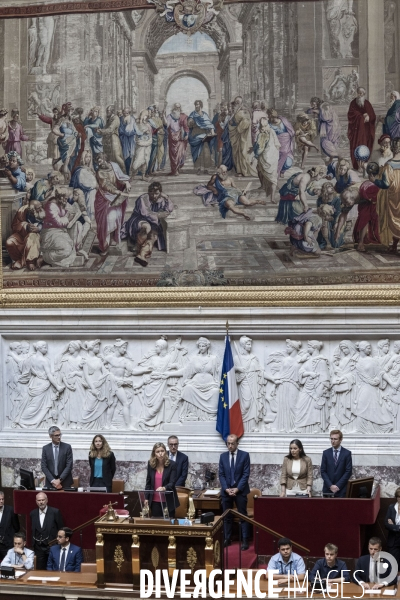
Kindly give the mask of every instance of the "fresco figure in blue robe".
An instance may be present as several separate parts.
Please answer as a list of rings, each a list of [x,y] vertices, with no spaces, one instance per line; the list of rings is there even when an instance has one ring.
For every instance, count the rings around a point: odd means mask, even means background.
[[[120,119],[119,135],[121,143],[124,161],[125,162],[126,172],[129,173],[131,163],[135,153],[136,118],[131,114],[131,110],[129,107],[123,109]]]
[[[188,117],[189,135],[189,140],[194,166],[198,174],[205,172],[213,166],[212,157],[214,152],[215,136],[214,126],[208,115],[203,109],[203,102],[200,100],[195,100],[195,110],[191,112]]]
[[[95,165],[95,169],[97,168],[97,164],[95,160],[97,154],[102,153],[103,151],[102,134],[99,133],[98,129],[103,129],[105,125],[104,121],[100,115],[100,109],[97,105],[90,110],[89,115],[85,118],[84,122],[84,126],[86,131],[87,136],[93,156],[93,164]]]

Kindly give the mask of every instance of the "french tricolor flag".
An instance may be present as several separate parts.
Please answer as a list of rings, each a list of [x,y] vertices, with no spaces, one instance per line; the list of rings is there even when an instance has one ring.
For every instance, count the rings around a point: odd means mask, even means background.
[[[225,336],[225,349],[220,382],[216,429],[221,435],[225,442],[229,434],[235,434],[240,438],[244,432],[242,416],[237,385],[234,364],[229,334]]]

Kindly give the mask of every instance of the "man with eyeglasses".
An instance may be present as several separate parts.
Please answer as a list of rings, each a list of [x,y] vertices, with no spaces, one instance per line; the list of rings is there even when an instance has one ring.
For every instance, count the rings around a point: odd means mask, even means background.
[[[60,490],[64,488],[70,488],[73,484],[72,470],[73,464],[73,458],[72,449],[70,445],[61,441],[61,430],[56,426],[51,426],[48,431],[50,437],[52,441],[43,447],[42,451],[41,468],[46,477],[46,489],[56,489]]]
[[[188,456],[178,450],[179,444],[179,440],[176,435],[170,435],[167,442],[169,450],[168,455],[170,460],[174,461],[176,465],[177,474],[177,478],[175,486],[185,487],[185,485],[188,473]]]
[[[50,552],[48,557],[47,568],[48,571],[57,571],[80,572],[83,559],[82,548],[70,543],[73,532],[70,528],[65,527],[57,532],[57,545],[51,547]]]
[[[26,547],[26,538],[24,533],[19,532],[14,535],[14,546],[7,553],[0,566],[9,566],[21,569],[27,569],[25,570],[33,569],[34,563],[34,552]]]

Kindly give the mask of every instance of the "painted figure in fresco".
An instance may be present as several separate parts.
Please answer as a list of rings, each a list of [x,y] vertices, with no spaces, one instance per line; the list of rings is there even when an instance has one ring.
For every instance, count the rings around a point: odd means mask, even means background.
[[[4,167],[4,171],[6,176],[9,180],[14,189],[20,192],[25,191],[26,187],[26,175],[25,171],[21,168],[23,164],[22,159],[16,151],[9,151],[6,156],[6,166]]]
[[[103,152],[103,146],[102,135],[100,132],[104,127],[104,122],[100,114],[100,107],[96,106],[90,110],[88,115],[84,121],[84,125],[86,132],[88,142],[89,140],[90,147],[92,151],[94,164],[96,165],[95,159],[96,155]]]
[[[74,243],[68,232],[71,223],[74,217],[73,213],[68,210],[68,200],[70,192],[70,188],[60,186],[55,189],[54,197],[45,202],[44,206],[45,216],[40,236],[41,255],[37,262],[37,266],[41,266],[44,262],[51,266],[60,267],[69,267],[74,263],[76,256],[76,252]]]
[[[381,242],[385,245],[390,247],[389,252],[396,254],[398,244],[400,240],[400,222],[399,213],[400,191],[400,138],[396,138],[392,140],[392,150],[394,157],[384,165],[377,178],[372,173],[370,176],[370,181],[380,188],[376,207],[379,219],[379,229]]]
[[[266,117],[261,117],[259,124],[259,130],[253,147],[254,155],[257,160],[257,170],[261,185],[261,188],[265,191],[267,199],[271,199],[271,202],[276,203],[275,194],[278,181],[278,169],[280,145],[278,138],[275,132],[270,126]]]
[[[215,163],[218,168],[223,162],[223,135],[226,127],[229,121],[228,106],[227,102],[221,102],[219,106],[219,112],[217,112],[212,121],[214,125],[215,131],[217,136],[215,146]]]
[[[350,161],[344,158],[339,158],[341,159],[332,161],[328,165],[328,172],[327,179],[336,179],[335,188],[336,192],[340,194],[346,189],[356,184],[360,183],[360,178],[356,171],[353,170],[352,171]]]
[[[194,104],[196,109],[189,114],[187,123],[190,131],[188,139],[191,149],[192,157],[197,174],[207,172],[212,166],[213,144],[215,135],[214,126],[208,115],[203,109],[203,102],[197,99]]]
[[[60,158],[55,162],[53,166],[61,165],[59,170],[64,176],[65,183],[69,183],[74,164],[71,162],[78,144],[79,136],[72,119],[72,114],[74,109],[71,103],[67,102],[62,107],[62,113],[58,121],[53,128],[52,131],[57,137],[57,142],[60,154]]]
[[[57,163],[60,156],[59,150],[57,142],[58,138],[53,131],[54,128],[57,124],[58,120],[60,116],[60,107],[54,107],[52,112],[52,116],[36,113],[39,119],[44,123],[50,125],[50,132],[46,140],[47,146],[47,158],[51,158],[53,167]]]
[[[321,104],[319,115],[318,123],[320,139],[320,146],[325,155],[331,160],[337,159],[339,156],[339,146],[341,134],[341,128],[339,118],[336,112],[328,102],[325,102]]]
[[[317,214],[321,217],[322,223],[317,240],[321,250],[336,248],[340,248],[344,242],[344,237],[343,232],[337,239],[335,236],[337,225],[341,212],[341,200],[340,195],[336,192],[332,183],[330,182],[325,182],[322,187],[317,201]]]
[[[362,87],[357,88],[357,97],[351,102],[348,113],[348,136],[350,143],[350,154],[354,170],[359,170],[359,164],[354,154],[355,149],[359,146],[363,145],[367,146],[371,155],[375,137],[376,114],[371,104],[366,98],[366,90]]]
[[[108,253],[110,245],[119,245],[121,240],[121,229],[123,222],[127,204],[128,194],[131,188],[129,177],[123,173],[118,164],[109,160],[105,154],[101,153],[96,157],[98,168],[97,175],[98,187],[96,194],[94,205],[97,228],[97,234],[100,252],[104,255]]]
[[[154,173],[159,167],[161,165],[164,148],[163,146],[164,132],[163,120],[160,117],[159,111],[154,105],[149,112],[150,116],[149,121],[152,131],[152,141],[150,157],[146,173],[148,176]]]
[[[383,121],[383,134],[389,135],[391,139],[398,138],[400,137],[400,93],[396,91],[392,91],[390,95],[390,107]]]
[[[315,96],[310,99],[310,108],[309,108],[305,111],[307,115],[311,118],[318,124],[320,116],[320,109],[322,102],[322,101],[319,97]]]
[[[7,238],[6,245],[7,250],[12,262],[11,268],[17,270],[25,267],[32,271],[37,268],[37,264],[40,254],[40,234],[45,216],[45,212],[41,203],[36,200],[31,200],[29,204],[25,204],[16,212],[11,225],[12,234]]]
[[[46,178],[42,178],[36,181],[33,186],[30,192],[30,200],[37,200],[41,202],[46,201],[54,197],[54,192],[55,188],[63,184],[64,180],[63,174],[58,171],[51,171]]]
[[[288,223],[288,225],[285,229],[285,234],[290,236],[289,238],[291,246],[290,251],[291,255],[301,258],[319,258],[321,254],[321,250],[317,240],[322,224],[322,220],[320,216],[314,213],[312,209],[308,209],[300,214],[293,217]],[[329,216],[333,213],[330,208]]]
[[[261,119],[268,119],[266,111],[261,109],[261,101],[255,101],[252,105],[252,114],[251,137],[251,141],[253,146],[255,142],[260,129],[260,123]]]
[[[8,138],[6,142],[5,148],[5,152],[8,153],[14,151],[20,156],[22,156],[22,148],[21,141],[29,141],[29,137],[25,134],[20,121],[20,115],[18,109],[12,109],[11,114],[11,119],[8,123]]]
[[[293,165],[294,157],[293,153],[294,151],[294,144],[295,132],[293,127],[289,121],[285,117],[278,115],[277,111],[273,109],[269,109],[267,112],[270,125],[277,135],[280,146],[278,168],[278,176],[283,177],[285,171],[289,169]]]
[[[301,169],[304,169],[306,159],[311,148],[315,149],[317,153],[319,153],[319,149],[313,142],[317,135],[317,128],[314,120],[310,118],[306,113],[302,112],[297,115],[295,127],[295,135],[298,147],[302,152],[302,156]]]
[[[162,221],[168,217],[172,212],[174,208],[173,204],[167,195],[163,193],[161,184],[157,182],[153,182],[149,185],[147,194],[143,194],[136,200],[134,209],[131,216],[124,224],[122,235],[123,238],[127,238],[129,243],[136,246],[136,251],[135,262],[146,268],[151,257],[154,246],[156,244],[157,250],[166,251],[166,241]]]
[[[146,171],[150,158],[152,142],[152,128],[148,121],[149,115],[148,110],[142,110],[139,117],[139,120],[136,125],[136,135],[135,140],[136,146],[135,155],[131,165],[130,175],[132,180],[138,172],[142,172],[142,180],[147,182]]]
[[[167,117],[165,110],[163,114],[163,120],[164,124],[167,128],[168,136],[168,144],[170,164],[171,171],[170,171],[169,175],[179,175],[181,170],[184,166],[188,141],[189,129],[187,121],[188,117],[181,109],[181,105],[179,103],[175,103],[169,115]]]
[[[0,157],[4,156],[5,150],[6,142],[8,138],[8,118],[7,120],[8,111],[4,108],[0,108]]]
[[[249,152],[249,148],[251,148],[251,124],[252,122],[250,112],[244,104],[242,96],[237,96],[232,103],[233,113],[228,125],[230,143],[232,147],[233,163],[238,176],[258,176],[251,162],[251,158]]]
[[[331,52],[332,58],[353,58],[352,45],[353,39],[358,27],[356,18],[354,13],[353,6],[354,0],[328,0],[326,7],[326,16],[329,29],[331,48]]]
[[[74,113],[72,115],[72,119],[75,127],[78,134],[78,138],[77,143],[74,154],[71,158],[71,172],[73,173],[76,169],[81,163],[83,153],[85,150],[85,144],[87,137],[86,132],[82,118],[83,113],[84,109],[80,107],[74,109]]]
[[[123,173],[125,170],[125,165],[122,151],[121,142],[119,137],[120,119],[115,112],[115,106],[111,105],[106,108],[106,115],[107,119],[105,127],[97,129],[97,133],[101,135],[104,151],[110,161],[117,164]]]
[[[79,189],[83,192],[85,200],[86,210],[90,221],[94,221],[95,217],[95,212],[94,205],[98,184],[95,171],[93,167],[92,156],[91,150],[85,150],[82,155],[81,161],[81,165],[75,169],[70,182],[70,187]]]
[[[267,201],[255,200],[250,200],[243,191],[237,188],[233,177],[229,176],[226,166],[222,165],[217,170],[216,174],[213,175],[207,185],[207,190],[212,191],[218,202],[221,216],[225,219],[227,215],[228,211],[230,211],[237,215],[244,217],[247,221],[251,217],[238,208],[241,205],[248,207],[256,205],[266,205]]]
[[[131,112],[130,106],[123,109],[120,119],[119,134],[122,147],[123,156],[125,165],[126,173],[130,173],[130,166],[134,156],[135,152],[136,121]]]
[[[326,176],[327,168],[321,165],[311,169],[305,173],[299,172],[293,174],[279,190],[280,195],[280,199],[277,216],[275,221],[286,225],[290,221],[309,209],[306,194],[312,188],[312,184]]]

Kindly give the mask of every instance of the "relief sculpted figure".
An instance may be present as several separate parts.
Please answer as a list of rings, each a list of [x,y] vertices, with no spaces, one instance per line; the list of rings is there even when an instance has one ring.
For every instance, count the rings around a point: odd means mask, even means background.
[[[265,382],[264,371],[261,366],[258,358],[251,352],[252,348],[252,339],[246,336],[241,336],[239,341],[240,347],[236,348],[237,354],[234,360],[241,409],[244,428],[245,432],[259,431],[258,424],[262,419],[262,415],[264,411],[265,397]]]
[[[31,428],[44,426],[51,413],[54,403],[64,389],[65,385],[60,385],[51,370],[51,366],[49,358],[47,358],[48,347],[46,341],[39,341],[33,344],[35,353],[26,360],[20,380],[21,383],[28,383],[28,388],[26,392],[26,397],[21,404],[20,414],[16,416],[15,422],[18,426],[24,428]]]
[[[100,351],[100,340],[98,339],[84,343],[84,348],[87,352],[83,366],[84,380],[84,384],[87,388],[85,404],[83,409],[81,423],[83,424],[83,428],[101,430],[101,428],[110,428],[110,423],[107,418],[107,409],[112,405],[113,399],[117,391],[117,387],[113,377],[107,370],[104,365],[103,360],[98,356]]]
[[[168,379],[177,375],[177,369],[178,365],[175,361],[176,357],[174,352],[169,354],[168,349],[168,343],[164,335],[155,343],[155,351],[150,356],[146,357],[139,362],[149,369],[150,374],[144,376],[143,397],[143,413],[137,425],[143,429],[159,429],[162,424],[166,421],[165,408],[165,399],[168,394]]]
[[[20,403],[23,397],[21,388],[23,388],[19,380],[22,372],[23,363],[26,357],[22,352],[23,350],[22,346],[20,342],[11,342],[9,348],[6,360],[6,372],[7,394],[8,398],[7,411],[6,415],[13,424],[15,416],[19,413]]]
[[[329,360],[319,353],[323,346],[323,342],[316,340],[312,340],[308,342],[308,353],[301,358],[302,365],[299,372],[299,381],[302,386],[296,408],[296,431],[302,433],[320,433],[325,431],[328,425],[327,418],[327,401],[329,400],[330,380]]]
[[[198,348],[198,353],[192,357],[184,373],[184,382],[182,392],[182,400],[184,401],[180,415],[180,421],[190,420],[207,421],[211,421],[215,420],[217,412],[219,393],[219,365],[217,357],[209,352],[211,342],[205,337],[200,337],[196,344]]]
[[[381,397],[380,390],[383,386],[382,379],[382,372],[378,361],[371,356],[372,352],[372,345],[367,341],[362,341],[356,344],[359,354],[359,358],[356,364],[357,386],[357,394],[354,411],[357,417],[357,432],[363,434],[373,434],[388,433],[392,431],[393,423],[393,419],[387,407],[385,400]]]
[[[387,366],[385,371],[382,375],[384,391],[382,393],[382,399],[387,405],[388,409],[393,416],[393,433],[399,433],[400,429],[400,413],[399,409],[400,401],[400,357],[397,353]]]
[[[334,351],[334,355],[332,369],[332,393],[333,415],[331,419],[331,427],[337,427],[343,432],[355,432],[355,423],[354,404],[356,397],[356,375],[355,370],[357,361],[359,357],[355,343],[344,339]]]
[[[276,379],[275,399],[277,407],[277,419],[275,424],[278,432],[291,432],[295,430],[295,416],[296,406],[300,391],[299,375],[300,365],[298,358],[298,353],[302,345],[301,341],[286,339],[286,353],[277,352],[270,355],[268,362]]]
[[[55,370],[58,372],[59,383],[65,386],[62,396],[62,408],[60,409],[66,426],[72,429],[79,429],[85,409],[85,401],[87,390],[87,385],[84,379],[83,370],[83,366],[85,359],[79,354],[83,348],[83,344],[80,340],[76,340],[69,343],[61,355],[59,362]]]
[[[45,17],[38,17],[38,46],[35,66],[40,69],[41,74],[47,74],[47,66],[49,61],[53,38],[55,22],[54,16],[47,16]]]

